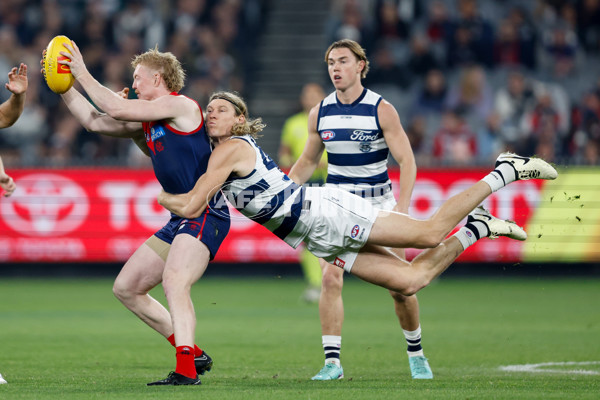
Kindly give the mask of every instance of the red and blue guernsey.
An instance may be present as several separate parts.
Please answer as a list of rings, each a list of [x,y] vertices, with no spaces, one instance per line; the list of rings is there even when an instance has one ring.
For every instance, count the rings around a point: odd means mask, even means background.
[[[184,132],[177,130],[164,121],[142,122],[143,128],[155,175],[160,184],[166,192],[175,194],[186,193],[192,189],[201,175],[205,173],[212,148],[202,120],[200,124],[196,129],[189,132]],[[173,214],[168,224],[155,234],[159,238],[170,244],[176,234],[185,233],[193,235],[206,244],[211,253],[211,260],[215,255],[222,241],[228,233],[230,222],[227,204],[220,191],[208,204],[206,209],[200,217],[193,219],[184,219]],[[177,92],[170,95],[178,96]]]

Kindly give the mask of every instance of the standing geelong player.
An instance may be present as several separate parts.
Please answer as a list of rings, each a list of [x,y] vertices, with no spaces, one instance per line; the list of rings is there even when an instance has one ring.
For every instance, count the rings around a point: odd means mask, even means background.
[[[132,138],[152,160],[155,174],[163,189],[183,194],[192,188],[196,181],[206,170],[211,148],[205,129],[202,110],[196,101],[176,93],[183,87],[185,75],[180,63],[173,54],[159,52],[156,48],[138,56],[133,60],[133,87],[139,99],[129,100],[101,85],[87,71],[78,46],[67,46],[71,53],[62,53],[71,59],[62,62],[70,67],[72,73],[94,102],[105,114],[99,112],[81,94],[72,88],[62,96],[70,110],[86,129],[107,135]],[[200,385],[199,375],[212,368],[212,360],[194,344],[196,319],[190,295],[191,287],[201,276],[229,230],[229,215],[225,201],[211,202],[198,218],[186,219],[173,215],[168,223],[139,247],[127,262],[116,279],[113,290],[117,298],[144,322],[165,337],[176,349],[176,370],[165,379],[148,385]],[[161,282],[168,302],[169,311],[147,293]]]
[[[356,41],[345,39],[333,43],[326,51],[325,58],[330,78],[336,90],[311,110],[308,123],[309,137],[303,153],[288,175],[299,184],[305,183],[317,166],[323,151],[327,151],[328,165],[327,185],[333,185],[367,199],[377,208],[407,213],[416,177],[416,164],[409,141],[401,125],[398,114],[394,107],[379,95],[363,87],[361,79],[366,77],[370,65],[364,50]],[[323,274],[322,289],[319,308],[322,331],[322,340],[325,356],[325,365],[312,380],[333,380],[343,378],[343,370],[340,362],[341,334],[344,315],[342,296],[343,269],[321,260]],[[421,329],[419,319],[419,304],[416,296],[409,297],[390,291],[398,318],[408,344],[409,365],[413,379],[432,379],[433,375],[421,346]],[[387,168],[387,159],[390,152],[401,168],[400,191],[397,203],[393,194]],[[404,249],[397,249],[396,253],[404,258]]]

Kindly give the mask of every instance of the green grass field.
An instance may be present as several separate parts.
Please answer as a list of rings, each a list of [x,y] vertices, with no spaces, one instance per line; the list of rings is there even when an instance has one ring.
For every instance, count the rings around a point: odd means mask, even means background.
[[[208,277],[195,285],[193,291],[198,319],[197,341],[215,360],[215,368],[205,376],[201,387],[147,387],[146,383],[166,376],[175,366],[174,351],[164,339],[141,323],[112,296],[110,279],[73,280],[0,279],[0,371],[10,383],[0,386],[0,399],[336,399],[586,399],[600,399],[600,279],[471,279],[443,278],[419,293],[424,347],[435,375],[433,381],[414,381],[410,379],[404,340],[393,312],[392,301],[386,291],[349,277],[344,290],[346,312],[341,355],[346,378],[333,382],[313,382],[309,379],[321,368],[323,359],[317,306],[299,302],[304,282],[296,278],[229,279]],[[558,365],[545,372],[504,372],[500,366],[546,363],[551,362],[594,362],[589,364]],[[162,292],[158,290],[152,293],[163,302]]]

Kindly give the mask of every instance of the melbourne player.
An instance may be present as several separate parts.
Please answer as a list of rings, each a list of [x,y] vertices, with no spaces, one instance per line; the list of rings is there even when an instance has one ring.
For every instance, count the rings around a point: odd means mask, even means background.
[[[156,48],[133,58],[133,87],[139,99],[132,100],[113,92],[96,81],[87,70],[78,47],[66,45],[72,54],[63,52],[69,59],[60,62],[70,67],[72,73],[102,113],[97,110],[76,89],[71,89],[62,96],[69,109],[86,129],[110,136],[129,137],[152,159],[155,174],[163,189],[181,193],[188,192],[206,170],[211,148],[204,126],[203,113],[197,102],[178,93],[183,86],[185,75],[180,63],[173,54],[159,52]],[[218,193],[200,216],[186,219],[173,215],[168,223],[139,247],[123,267],[114,284],[113,291],[117,298],[144,322],[165,337],[176,349],[176,369],[165,379],[150,383],[148,385],[197,385],[201,383],[197,376],[212,368],[212,359],[194,344],[196,319],[190,295],[191,286],[197,281],[215,255],[222,241],[228,233],[230,221],[226,204]],[[169,307],[169,311],[149,295],[149,291],[162,282]]]

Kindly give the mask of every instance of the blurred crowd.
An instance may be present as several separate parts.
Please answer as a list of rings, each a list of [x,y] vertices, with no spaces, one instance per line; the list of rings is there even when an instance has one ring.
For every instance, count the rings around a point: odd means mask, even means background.
[[[251,64],[244,62],[256,44],[254,40],[259,37],[265,14],[266,0],[1,0],[0,5],[0,76],[6,77],[9,69],[24,61],[29,67],[29,86],[25,111],[14,126],[0,133],[0,152],[6,165],[11,167],[26,166],[116,165],[145,166],[149,161],[128,141],[105,137],[85,132],[64,106],[59,96],[51,92],[43,81],[39,62],[43,50],[54,36],[62,34],[75,41],[81,50],[88,69],[97,80],[116,92],[132,84],[131,60],[133,56],[156,46],[161,50],[173,52],[182,63],[187,75],[184,93],[204,105],[212,91],[228,89],[244,93],[252,73]],[[9,97],[8,91],[1,90],[0,102]]]
[[[355,39],[365,47],[372,66],[364,85],[380,93],[397,107],[420,165],[488,163],[499,151],[510,150],[526,154],[537,154],[552,161],[586,165],[600,165],[600,0],[331,0],[331,14],[324,31],[328,43],[345,37]],[[255,51],[269,15],[268,10],[276,0],[1,0],[0,5],[0,76],[6,77],[9,70],[21,62],[28,63],[30,82],[24,114],[14,126],[0,133],[0,153],[9,167],[36,166],[116,165],[145,166],[149,162],[130,142],[86,133],[68,112],[57,95],[49,91],[38,69],[41,52],[53,36],[63,33],[78,43],[90,72],[102,83],[117,92],[132,83],[131,56],[155,47],[175,53],[188,75],[183,93],[204,104],[213,90],[235,90],[247,97],[253,73]],[[0,102],[8,98],[8,91],[0,90]]]
[[[501,151],[508,150],[530,155],[536,154],[549,160],[573,164],[600,165],[600,0],[426,0],[335,0],[327,31],[329,42],[345,37],[359,41],[367,50],[372,66],[364,85],[379,92],[397,107],[420,165],[445,164],[487,163]]]

